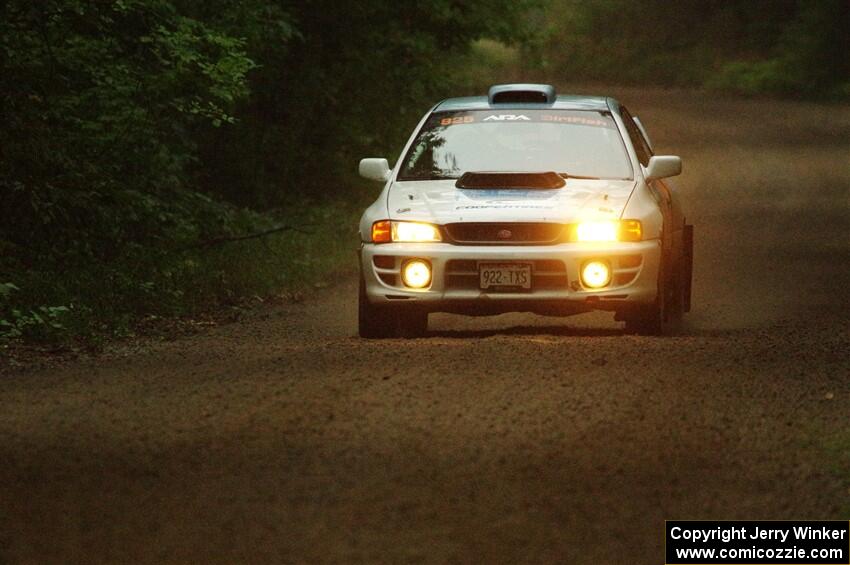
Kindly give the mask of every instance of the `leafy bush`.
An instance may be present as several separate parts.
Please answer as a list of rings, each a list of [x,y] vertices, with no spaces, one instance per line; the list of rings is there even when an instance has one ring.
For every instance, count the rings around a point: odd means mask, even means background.
[[[426,107],[460,83],[448,61],[466,52],[471,41],[488,36],[507,41],[523,38],[523,16],[531,1],[437,0],[400,9],[388,0],[359,2],[247,0],[236,3],[223,0],[10,0],[0,3],[0,50],[3,54],[0,95],[4,113],[0,133],[0,279],[14,285],[2,299],[2,336],[46,339],[59,334],[88,335],[127,331],[140,316],[192,312],[247,295],[308,283],[349,260],[356,222],[352,210],[363,202],[358,192],[352,195],[350,177],[358,158],[370,153],[392,155]],[[309,235],[293,231],[254,241],[203,247],[202,242],[265,230],[280,223],[316,223],[323,231]]]
[[[561,80],[576,82],[599,81],[636,84],[706,86],[750,94],[765,93],[823,98],[846,96],[846,87],[850,69],[850,4],[843,0],[755,0],[743,3],[720,0],[683,0],[673,3],[661,0],[602,0],[594,2],[575,0],[552,0],[549,6],[545,38],[538,42],[538,51],[547,71]]]
[[[12,294],[20,290],[14,283],[0,283],[0,339],[7,339],[23,337],[46,339],[55,337],[67,329],[61,322],[70,309],[64,306],[41,306],[34,310],[24,311],[14,308],[10,308],[6,305],[12,301]]]
[[[781,92],[791,90],[793,85],[787,76],[782,73],[782,66],[778,60],[768,60],[766,61],[735,61],[727,63],[721,67],[717,74],[706,82],[709,87],[726,90],[731,90],[746,94],[755,94],[769,92]]]

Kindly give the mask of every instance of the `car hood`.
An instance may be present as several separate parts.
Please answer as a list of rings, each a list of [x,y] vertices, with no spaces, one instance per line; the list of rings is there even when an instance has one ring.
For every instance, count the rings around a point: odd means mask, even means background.
[[[515,222],[532,221],[569,223],[577,221],[612,219],[620,218],[636,182],[632,180],[594,180],[569,178],[561,189],[457,189],[453,180],[395,182],[390,188],[387,202],[390,219],[426,221],[441,224],[456,222]]]

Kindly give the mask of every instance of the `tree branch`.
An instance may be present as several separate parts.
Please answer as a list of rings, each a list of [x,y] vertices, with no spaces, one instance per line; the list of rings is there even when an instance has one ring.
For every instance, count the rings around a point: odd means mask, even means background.
[[[185,251],[195,249],[202,249],[226,243],[260,238],[277,233],[288,231],[294,231],[305,234],[311,234],[312,232],[305,230],[298,226],[293,226],[285,225],[260,232],[250,234],[235,236],[224,236],[204,241],[178,249],[178,251]]]

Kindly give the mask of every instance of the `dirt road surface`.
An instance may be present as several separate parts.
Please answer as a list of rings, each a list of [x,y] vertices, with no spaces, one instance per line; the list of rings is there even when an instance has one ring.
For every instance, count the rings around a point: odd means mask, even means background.
[[[663,519],[849,519],[850,455],[850,107],[716,99],[708,95],[626,91],[620,95],[648,126],[659,151],[682,154],[686,170],[679,183],[697,234],[694,310],[682,335],[662,338],[627,336],[605,313],[560,319],[521,314],[475,319],[434,314],[428,338],[366,342],[355,337],[356,280],[343,280],[301,303],[262,308],[244,320],[171,342],[114,350],[103,356],[47,370],[13,372],[0,378],[0,562],[493,562],[662,563]]]

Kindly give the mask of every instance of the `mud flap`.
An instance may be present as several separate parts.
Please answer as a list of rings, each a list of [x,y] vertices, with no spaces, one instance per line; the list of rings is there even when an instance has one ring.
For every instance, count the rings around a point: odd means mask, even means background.
[[[683,311],[688,313],[691,309],[691,300],[693,267],[693,241],[694,236],[693,232],[694,226],[685,224],[683,228],[682,236],[683,250],[682,281],[683,287]]]

